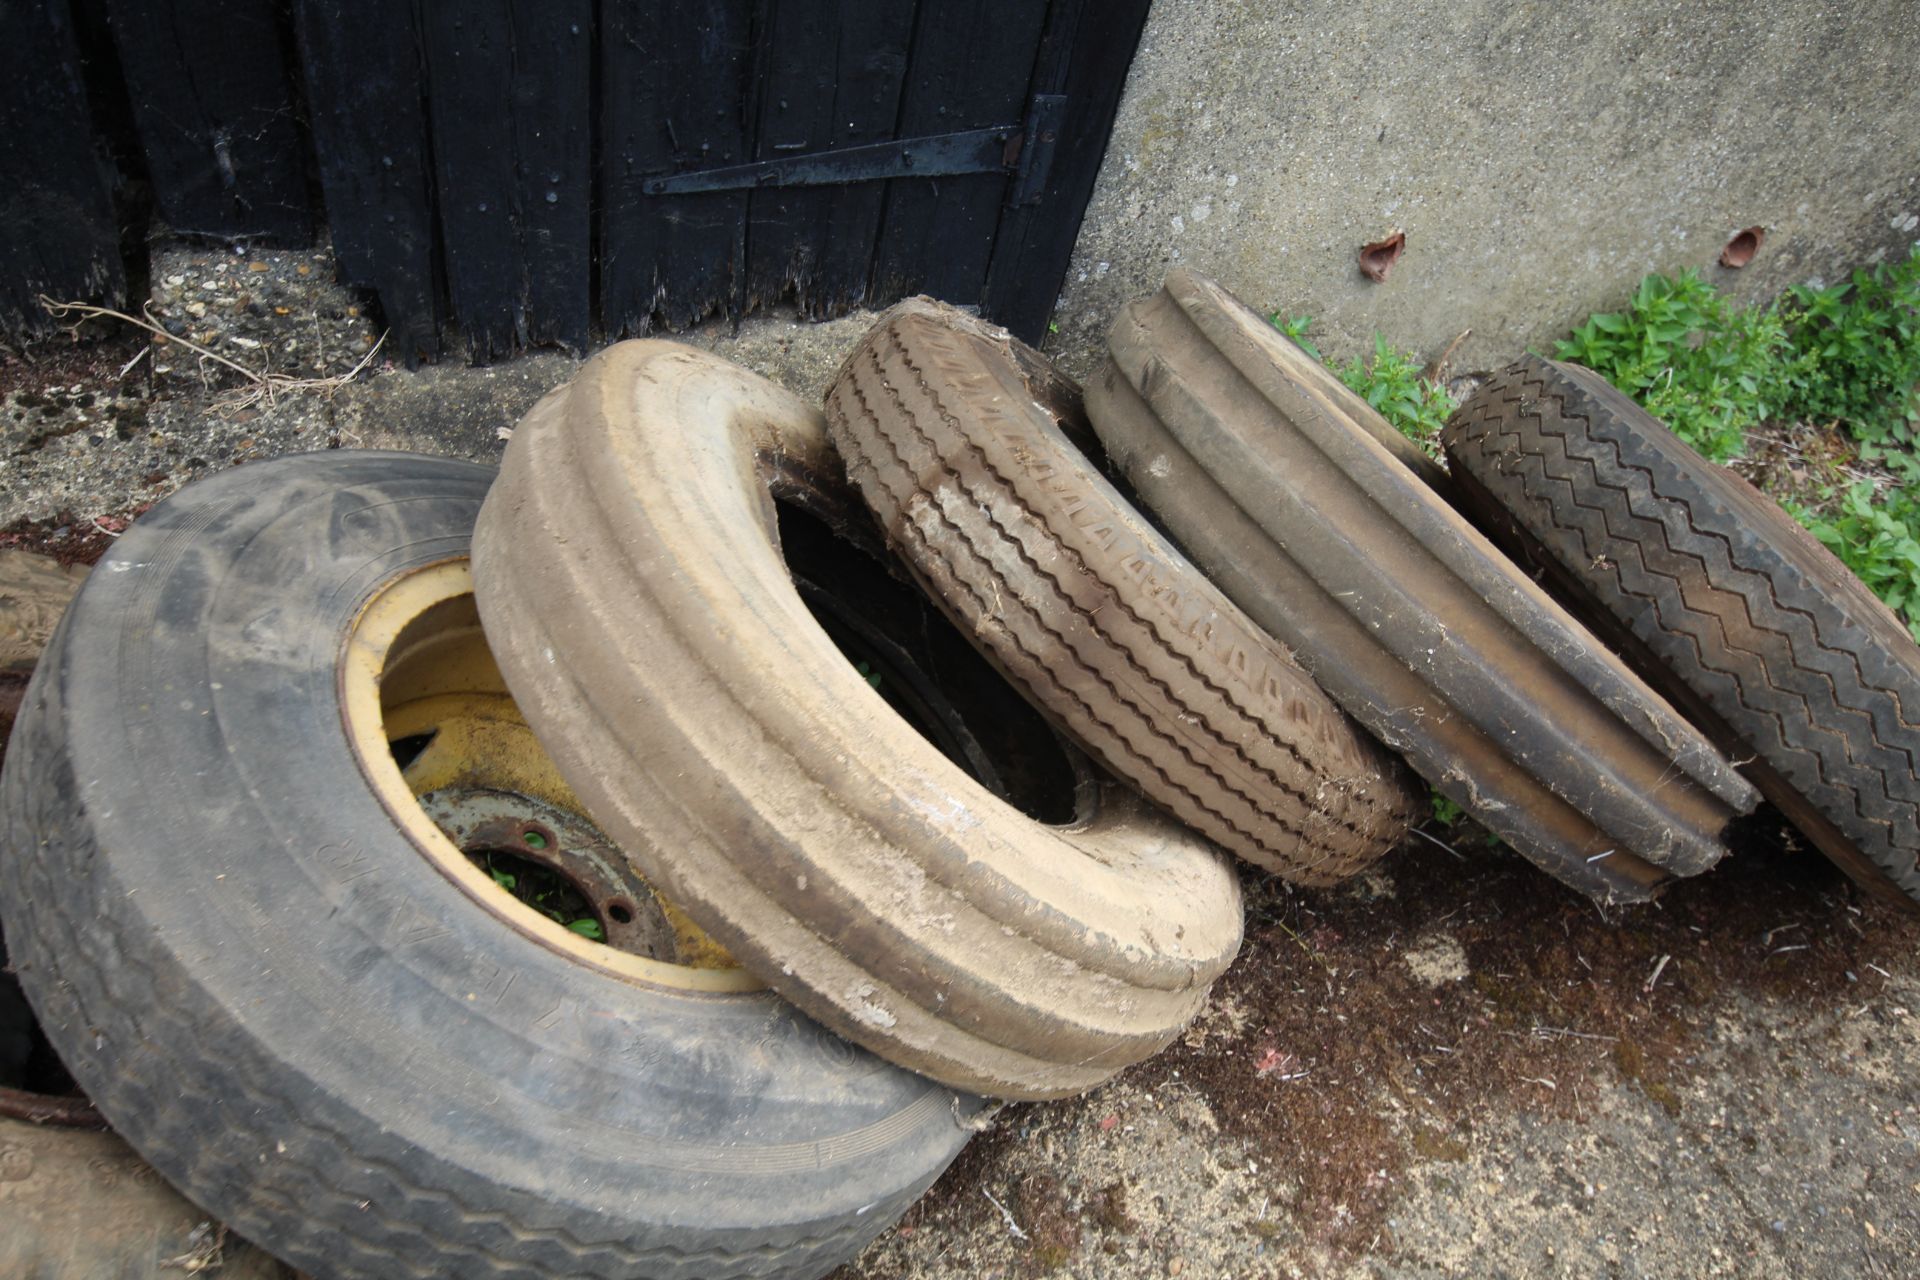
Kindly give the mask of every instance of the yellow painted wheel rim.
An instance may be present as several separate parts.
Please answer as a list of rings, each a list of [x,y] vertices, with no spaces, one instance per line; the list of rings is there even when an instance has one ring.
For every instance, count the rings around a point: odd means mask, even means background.
[[[673,931],[679,963],[652,959],[593,942],[519,901],[499,886],[430,819],[415,797],[460,784],[523,795],[572,814],[585,813],[530,730],[507,689],[486,645],[473,600],[468,560],[460,558],[410,572],[389,582],[367,602],[349,632],[340,671],[341,706],[348,738],[369,785],[407,840],[472,902],[520,934],[575,962],[642,985],[711,993],[751,992],[763,987],[674,905],[654,895]],[[393,755],[392,741],[432,733],[432,741],[404,771]]]

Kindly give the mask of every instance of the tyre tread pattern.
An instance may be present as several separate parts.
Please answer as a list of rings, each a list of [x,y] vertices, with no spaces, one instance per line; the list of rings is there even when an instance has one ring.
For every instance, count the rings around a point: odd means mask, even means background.
[[[1363,740],[1331,700],[1284,717],[1262,714],[1249,697],[1196,661],[1187,642],[1141,612],[1124,582],[1100,571],[1049,517],[1049,503],[1037,501],[974,438],[993,429],[968,419],[964,393],[930,372],[929,348],[959,342],[958,359],[980,359],[966,344],[970,321],[953,321],[922,304],[907,304],[882,319],[844,366],[828,397],[829,426],[855,480],[918,576],[962,626],[1035,700],[1116,770],[1211,838],[1269,870],[1301,883],[1324,886],[1348,878],[1389,850],[1409,826],[1413,796],[1386,756]],[[971,532],[947,511],[949,501],[982,518],[985,528]],[[1177,721],[1202,741],[1184,741],[1165,726]],[[1043,653],[1021,637],[1023,631],[1046,636]],[[1083,596],[1121,617],[1103,622]],[[930,456],[932,467],[917,467],[908,449]],[[1109,672],[1123,672],[1140,697],[1122,687]],[[1105,696],[1089,697],[1075,687],[1096,684]],[[1100,495],[1079,489],[1074,497],[1096,502]],[[1213,591],[1200,579],[1182,589]],[[1275,659],[1291,661],[1275,644]]]
[[[1472,479],[1463,497],[1491,528],[1509,518],[1559,565],[1562,580],[1589,594],[1624,635],[1638,641],[1664,666],[1648,678],[1683,685],[1770,767],[1761,779],[1790,786],[1793,794],[1768,796],[1791,813],[1798,798],[1844,834],[1854,851],[1827,850],[1871,887],[1920,900],[1920,730],[1906,708],[1920,705],[1920,658],[1905,631],[1836,559],[1732,473],[1718,473],[1631,402],[1591,385],[1592,374],[1530,357],[1500,373],[1457,411],[1444,436],[1456,472]]]

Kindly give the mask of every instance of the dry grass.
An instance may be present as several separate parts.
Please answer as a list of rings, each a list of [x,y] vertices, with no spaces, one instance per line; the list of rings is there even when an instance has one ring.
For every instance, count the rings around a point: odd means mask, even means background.
[[[75,328],[91,319],[113,319],[145,331],[161,342],[178,344],[200,358],[203,379],[210,387],[209,362],[237,373],[245,380],[242,386],[220,394],[211,405],[218,413],[231,414],[258,404],[274,405],[282,396],[315,392],[327,397],[354,380],[371,365],[385,341],[385,332],[352,368],[340,374],[323,377],[298,377],[276,373],[265,367],[256,370],[181,335],[169,333],[146,311],[138,318],[114,309],[80,302],[61,302],[42,295],[38,301],[54,318],[76,317]],[[130,361],[122,376],[133,366]]]

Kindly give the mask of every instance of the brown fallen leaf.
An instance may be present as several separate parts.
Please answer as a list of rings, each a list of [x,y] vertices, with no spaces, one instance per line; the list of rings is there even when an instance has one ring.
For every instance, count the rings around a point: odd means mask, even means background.
[[[1756,225],[1740,231],[1729,240],[1719,256],[1720,265],[1732,269],[1742,268],[1751,262],[1764,241],[1765,227]]]
[[[1361,272],[1376,283],[1384,282],[1389,272],[1404,253],[1406,236],[1403,231],[1395,230],[1384,239],[1364,245],[1359,251],[1358,260]]]

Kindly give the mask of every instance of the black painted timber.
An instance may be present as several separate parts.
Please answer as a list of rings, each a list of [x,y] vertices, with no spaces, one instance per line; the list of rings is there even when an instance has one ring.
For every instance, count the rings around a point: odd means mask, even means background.
[[[546,0],[533,4],[512,4],[514,51],[512,83],[513,138],[522,254],[526,279],[526,332],[533,343],[559,343],[581,353],[590,343],[593,278],[591,199],[594,157],[592,152],[594,0]]]
[[[1030,342],[1039,342],[1046,331],[1070,262],[1072,250],[1105,153],[1122,90],[1146,20],[1150,0],[1053,0],[1035,69],[1032,92],[1065,94],[1066,105],[1048,178],[1039,201],[1005,209],[996,232],[983,303],[983,313]]]
[[[37,301],[42,294],[59,301],[90,300],[119,305],[124,285],[119,239],[107,175],[92,138],[73,23],[64,4],[0,4],[0,330],[12,338],[43,334],[56,324]]]
[[[520,250],[519,192],[512,145],[514,47],[508,0],[424,0],[421,6],[428,103],[444,270],[452,312],[463,331],[470,358],[481,365],[526,346],[525,272]]]
[[[791,301],[812,319],[922,291],[982,309],[1032,339],[1046,327],[1096,175],[1149,0],[500,0],[54,0],[0,7],[0,65],[17,69],[0,93],[0,154],[12,171],[0,199],[0,329],[15,337],[46,324],[27,312],[35,291],[112,296],[144,273],[144,244],[154,210],[176,233],[302,244],[324,224],[345,282],[372,291],[388,328],[388,352],[411,363],[440,353],[450,323],[478,362],[547,342],[583,349],[595,338],[673,329]],[[671,174],[687,179],[679,191],[647,191]]]
[[[176,233],[294,245],[308,243],[313,232],[302,138],[294,114],[283,6],[272,0],[108,0],[106,10],[160,214]]]
[[[914,18],[914,6],[893,0],[841,0],[834,4],[776,0],[768,6],[767,27],[759,43],[767,55],[760,79],[760,112],[754,158],[766,161],[883,141],[895,136]],[[885,187],[875,181],[816,187],[772,187],[752,193],[748,231],[748,309],[780,301],[790,292],[801,315],[815,320],[843,313],[866,300],[873,249],[883,209]]]
[[[738,318],[745,304],[747,193],[738,191],[651,198],[643,190],[648,175],[740,163],[751,159],[755,17],[760,6],[752,0],[664,3],[653,0],[602,0],[600,51],[601,115],[599,167],[603,205],[600,224],[601,322],[608,339],[656,328],[683,329],[716,312]]]
[[[971,0],[965,3],[930,3],[920,5],[899,122],[899,136],[913,136],[1020,122],[1023,118],[1046,6],[1026,0]],[[878,303],[920,292],[963,305],[981,304],[997,225],[1010,183],[999,174],[925,180],[900,178],[887,184],[885,217],[874,256],[871,294]]]
[[[412,7],[387,0],[294,0],[293,7],[318,165],[336,259],[345,282],[374,291],[389,330],[385,352],[411,364],[438,354],[440,320],[423,75]]]

